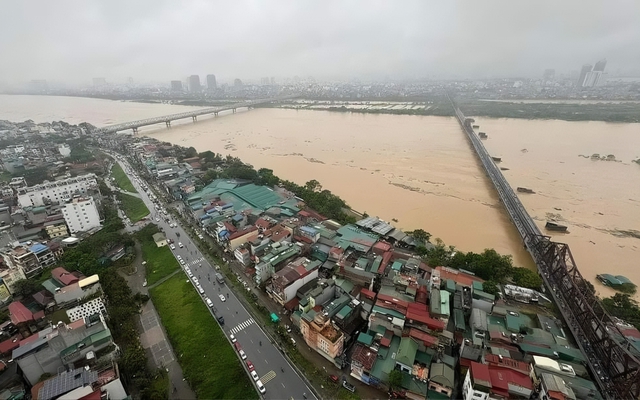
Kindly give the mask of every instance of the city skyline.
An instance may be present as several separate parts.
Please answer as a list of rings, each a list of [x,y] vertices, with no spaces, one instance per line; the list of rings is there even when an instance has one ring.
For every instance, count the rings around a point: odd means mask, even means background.
[[[559,75],[577,71],[586,60],[609,59],[609,71],[637,71],[640,57],[636,50],[640,43],[640,3],[624,0],[611,3],[569,1],[560,3],[540,2],[525,4],[496,0],[480,4],[459,2],[404,2],[400,8],[393,2],[346,2],[331,4],[316,2],[271,4],[250,2],[228,4],[190,1],[178,4],[170,2],[103,3],[81,3],[70,1],[48,4],[12,3],[2,6],[0,33],[5,39],[0,45],[0,51],[10,61],[0,66],[0,80],[13,83],[42,79],[50,81],[85,82],[95,77],[106,77],[109,82],[135,77],[135,82],[173,80],[197,73],[202,76],[215,72],[218,83],[274,77],[313,76],[320,80],[359,78],[363,80],[404,79],[449,79],[505,77],[539,77],[545,69],[554,68]]]

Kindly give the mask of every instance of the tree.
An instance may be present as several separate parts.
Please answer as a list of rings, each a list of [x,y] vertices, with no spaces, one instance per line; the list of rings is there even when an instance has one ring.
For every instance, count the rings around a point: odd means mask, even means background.
[[[308,191],[315,192],[320,192],[322,189],[322,185],[316,180],[314,179],[307,182],[306,181],[305,187]]]
[[[496,296],[500,293],[497,282],[492,281],[485,281],[483,284],[483,291],[489,294],[491,294]]]
[[[33,294],[37,292],[41,289],[40,284],[33,280],[24,279],[14,282],[14,291],[20,295],[25,297]]]
[[[417,229],[415,230],[407,233],[411,236],[416,240],[420,242],[425,243],[429,242],[430,239],[432,235],[428,232],[427,232],[422,229]]]
[[[393,369],[389,374],[389,385],[391,389],[393,389],[401,386],[402,385],[403,375],[402,377],[402,372],[396,369]]]
[[[529,269],[523,268],[513,268],[512,276],[513,280],[516,285],[535,290],[539,290],[542,285],[542,280],[540,276],[535,272]]]

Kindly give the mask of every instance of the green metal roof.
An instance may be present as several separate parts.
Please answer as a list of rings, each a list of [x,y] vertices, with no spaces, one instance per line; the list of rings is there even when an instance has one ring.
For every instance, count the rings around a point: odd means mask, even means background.
[[[423,382],[417,379],[414,379],[413,375],[406,372],[402,372],[402,382],[401,386],[408,391],[426,396],[428,389],[428,382]]]
[[[441,294],[439,289],[434,288],[431,292],[430,299],[430,310],[432,314],[441,314]]]
[[[379,306],[375,306],[372,308],[372,312],[380,313],[402,319],[406,318],[405,317],[405,315],[395,310],[384,308]]]
[[[378,358],[374,364],[371,371],[371,375],[377,379],[383,382],[388,382],[388,376],[390,372],[394,369],[396,362],[393,355],[397,354],[400,344],[400,338],[394,335],[391,340],[391,342],[388,350],[384,355],[382,350],[387,350],[383,347],[381,347],[379,353],[378,351],[378,356],[383,358]]]
[[[487,293],[481,290],[478,290],[473,292],[473,298],[485,300],[489,302],[494,302],[495,300],[495,295]]]
[[[352,309],[350,306],[346,305],[344,306],[343,306],[337,314],[339,316],[342,318],[345,318],[351,313]]]
[[[454,371],[450,367],[443,363],[433,363],[429,372],[430,380],[440,384],[441,385],[446,387],[453,388],[454,386]]]
[[[441,311],[440,309],[441,314],[448,316],[450,315],[450,293],[447,291],[442,291],[440,292],[441,302]]]
[[[416,362],[420,362],[428,367],[432,364],[431,363],[433,357],[431,354],[418,350],[416,353],[415,360]]]
[[[402,337],[396,358],[396,361],[410,367],[414,364],[416,353],[418,348],[418,344],[415,340],[410,337]]]
[[[552,358],[558,358],[558,355],[555,354],[553,349],[540,346],[537,346],[524,343],[519,343],[518,346],[524,353],[531,354],[541,355],[546,356]]]
[[[474,280],[472,284],[473,291],[480,290],[478,291],[483,291],[483,284],[481,282],[477,281]]]
[[[454,309],[454,316],[455,326],[457,330],[465,331],[466,327],[463,310],[458,309]]]
[[[521,320],[517,317],[510,314],[507,314],[505,318],[506,318],[506,328],[510,331],[515,333],[519,332],[522,325]]]
[[[456,288],[456,284],[454,280],[450,279],[447,279],[445,282],[445,290],[450,293],[455,293]]]
[[[369,346],[370,345],[373,343],[373,336],[363,332],[360,332],[358,336],[357,341],[364,344]]]
[[[400,271],[403,265],[404,264],[399,261],[394,261],[392,265],[392,269],[396,271]]]

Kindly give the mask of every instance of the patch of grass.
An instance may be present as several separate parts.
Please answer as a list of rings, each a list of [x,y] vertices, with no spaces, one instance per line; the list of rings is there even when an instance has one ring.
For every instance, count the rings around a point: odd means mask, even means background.
[[[132,223],[137,222],[149,214],[149,210],[141,199],[134,196],[118,192],[117,191],[116,195],[119,201],[121,201],[120,207],[124,212],[130,219]]]
[[[177,355],[185,376],[196,393],[198,398],[213,399],[258,399],[257,394],[231,346],[204,303],[184,274],[180,273],[150,291],[152,299]]]
[[[118,187],[123,190],[129,192],[135,193],[137,192],[126,174],[119,164],[115,163],[112,168],[111,173],[115,180]]]
[[[179,264],[174,256],[168,246],[158,248],[152,238],[152,233],[145,235],[137,235],[141,243],[143,258],[147,263],[146,266],[146,275],[148,285],[153,285],[154,283],[167,276],[179,268]]]

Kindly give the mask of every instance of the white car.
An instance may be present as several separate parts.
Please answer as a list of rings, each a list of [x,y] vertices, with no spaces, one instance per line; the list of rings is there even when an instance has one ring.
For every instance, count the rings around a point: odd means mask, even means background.
[[[209,307],[213,307],[213,303],[211,299],[210,298],[206,298],[206,302]]]
[[[181,249],[182,248],[185,246],[180,242],[179,241],[178,245]]]
[[[260,380],[259,376],[258,375],[255,370],[250,372],[251,376],[252,377],[254,381],[256,381]]]
[[[202,234],[198,234],[198,238],[202,240],[203,239],[204,239],[203,235]]]
[[[197,285],[197,288],[200,294],[204,294],[205,292],[201,285]]]
[[[259,391],[261,394],[265,394],[266,393],[266,389],[260,380],[259,379],[256,383],[257,386]]]
[[[240,350],[239,353],[241,357],[242,360],[246,360],[247,358],[247,356],[245,352],[243,351],[245,350]]]
[[[175,250],[176,248],[174,244],[171,244],[170,247],[171,250]]]
[[[220,294],[219,297],[222,302],[225,302],[226,300],[224,296],[225,295]]]
[[[232,343],[235,343],[237,340],[233,334],[230,334],[230,339]]]
[[[181,265],[185,265],[186,264],[184,260],[183,259],[179,259],[179,261]]]
[[[160,222],[160,218],[156,218],[156,220],[155,218],[156,222]]]
[[[199,286],[199,282],[197,278],[193,277],[191,278],[193,282],[196,286]]]

